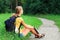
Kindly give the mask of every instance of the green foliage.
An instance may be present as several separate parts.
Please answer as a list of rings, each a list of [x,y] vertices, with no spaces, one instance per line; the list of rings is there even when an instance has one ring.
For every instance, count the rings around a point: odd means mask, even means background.
[[[28,40],[30,35],[29,33],[26,37],[19,37],[18,34],[16,34],[12,32],[6,32],[4,24],[4,21],[10,17],[11,15],[11,13],[7,13],[3,14],[0,14],[0,40]],[[35,17],[31,16],[33,17],[26,15],[22,15],[23,20],[24,18],[25,23],[26,23],[35,27],[36,28],[37,28],[43,23]],[[28,21],[27,22],[27,20],[28,20]]]
[[[27,13],[30,14],[42,14],[40,13],[45,14],[52,14],[50,13],[55,14],[60,14],[60,0],[16,0],[18,1],[14,0],[0,0],[0,12],[12,12],[10,11],[15,12],[15,8],[17,5],[21,6],[19,5],[23,6],[24,10],[24,13],[27,14]]]
[[[15,11],[15,7],[18,5],[21,5],[20,0],[15,1],[17,0],[0,0],[0,13],[10,12],[10,13]]]
[[[26,0],[25,4],[23,4],[25,12],[27,13],[31,13],[35,14],[39,13],[37,14],[41,13],[46,14],[46,13],[51,14],[51,13],[56,14],[60,14],[60,0]]]
[[[0,12],[4,13],[5,12],[10,12],[11,9],[9,9],[10,7],[9,8],[10,4],[10,1],[8,0],[0,0]]]

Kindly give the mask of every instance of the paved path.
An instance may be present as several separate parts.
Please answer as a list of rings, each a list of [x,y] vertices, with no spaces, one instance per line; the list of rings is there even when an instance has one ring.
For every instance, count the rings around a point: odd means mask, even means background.
[[[34,37],[33,33],[30,38],[30,40],[60,40],[60,32],[58,30],[57,26],[56,26],[54,21],[45,19],[43,18],[39,18],[43,23],[39,29],[38,31],[41,33],[44,33],[45,35],[45,37],[38,39],[39,38],[34,38]]]

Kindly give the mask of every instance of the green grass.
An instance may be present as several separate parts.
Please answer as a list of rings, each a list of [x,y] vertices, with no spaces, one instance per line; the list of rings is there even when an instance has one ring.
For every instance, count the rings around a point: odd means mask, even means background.
[[[15,34],[11,32],[6,32],[5,28],[4,21],[10,17],[11,16],[10,12],[9,14],[7,13],[5,14],[0,14],[0,40],[28,40],[30,35],[29,34],[25,37],[20,38],[19,36],[18,38],[18,34]],[[23,20],[24,18],[25,23],[26,23],[35,27],[36,28],[37,28],[43,23],[35,17],[34,16],[22,15]]]
[[[46,18],[50,20],[56,21],[55,22],[55,23],[58,27],[60,32],[60,15],[56,15],[50,14],[44,14],[46,15],[41,14],[40,16],[39,14],[39,17]]]

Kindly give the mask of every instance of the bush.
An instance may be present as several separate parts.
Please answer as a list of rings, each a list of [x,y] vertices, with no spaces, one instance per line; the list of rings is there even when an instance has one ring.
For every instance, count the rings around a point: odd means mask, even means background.
[[[27,0],[26,0],[24,4],[23,3],[24,10],[27,14],[28,13],[38,14],[36,13],[41,14],[39,13],[46,14],[44,13],[52,14],[50,13],[56,14],[60,14],[60,10],[59,12],[60,8],[60,0],[29,0],[31,1]]]

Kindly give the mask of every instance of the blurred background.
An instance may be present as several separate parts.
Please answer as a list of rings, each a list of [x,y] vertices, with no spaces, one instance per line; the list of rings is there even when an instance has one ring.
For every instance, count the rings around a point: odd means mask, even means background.
[[[24,14],[60,14],[60,0],[0,0],[0,13],[2,13],[9,12],[7,13],[14,12],[15,11],[15,7],[18,6],[23,6],[24,12]]]

